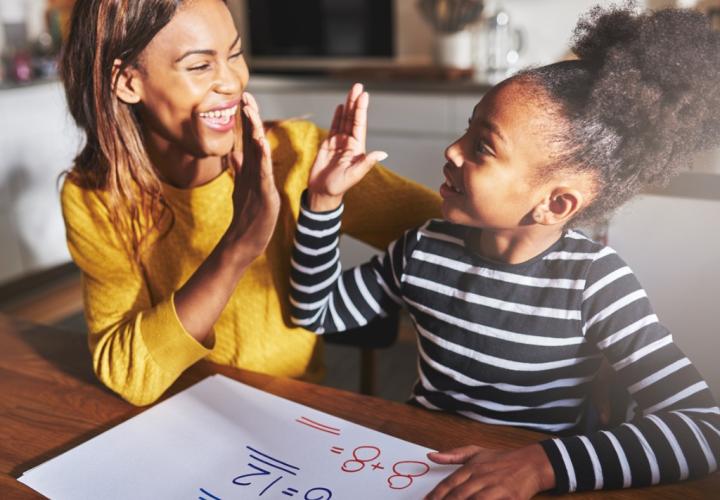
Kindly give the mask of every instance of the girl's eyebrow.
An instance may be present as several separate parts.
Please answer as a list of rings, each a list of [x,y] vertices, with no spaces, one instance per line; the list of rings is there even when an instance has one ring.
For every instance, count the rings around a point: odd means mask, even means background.
[[[497,124],[489,120],[485,119],[480,122],[481,129],[482,128],[488,129],[491,133],[495,135],[499,138],[501,142],[507,144],[507,140],[497,125]]]
[[[191,50],[186,52],[174,61],[176,63],[180,62],[183,59],[191,55],[196,54],[210,55],[213,56],[218,53],[214,50],[210,49],[200,49],[196,50]],[[230,50],[237,44],[240,39],[240,35],[238,33],[230,46]]]

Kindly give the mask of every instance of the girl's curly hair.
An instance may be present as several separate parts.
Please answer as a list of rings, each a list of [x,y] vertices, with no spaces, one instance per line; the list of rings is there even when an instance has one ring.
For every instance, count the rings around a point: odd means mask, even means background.
[[[596,195],[593,202],[575,218],[574,223],[580,224],[601,220],[641,190],[650,186],[664,185],[672,175],[690,164],[694,153],[720,144],[720,33],[712,29],[706,16],[696,11],[673,9],[637,13],[632,2],[609,8],[595,7],[579,21],[574,31],[573,50],[579,59],[527,70],[519,76],[539,84],[557,105],[567,124],[559,138],[564,152],[558,160],[563,167],[592,174],[596,181]]]

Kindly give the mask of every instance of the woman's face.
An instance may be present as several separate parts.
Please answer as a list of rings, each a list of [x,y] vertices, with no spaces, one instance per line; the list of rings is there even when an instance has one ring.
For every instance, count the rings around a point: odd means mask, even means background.
[[[151,140],[161,149],[179,148],[184,152],[196,157],[221,156],[230,152],[233,146],[236,115],[242,93],[248,81],[248,69],[244,59],[241,41],[226,5],[220,0],[190,0],[182,4],[173,18],[153,39],[141,54],[139,76],[141,87],[139,112],[147,139]]]
[[[439,190],[443,199],[442,210],[445,218],[456,223],[483,228],[503,230],[514,229],[529,223],[532,210],[547,194],[546,184],[540,181],[539,173],[551,164],[553,152],[548,132],[552,129],[552,123],[543,111],[541,99],[532,97],[527,83],[511,80],[494,88],[484,96],[472,111],[467,131],[446,149],[445,155],[447,160],[443,170],[446,180]]]

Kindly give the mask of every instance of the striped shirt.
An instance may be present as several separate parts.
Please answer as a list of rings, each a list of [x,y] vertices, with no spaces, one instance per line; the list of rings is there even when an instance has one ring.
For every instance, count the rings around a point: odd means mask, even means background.
[[[390,245],[385,253],[360,266],[342,272],[338,247],[342,206],[333,212],[315,213],[301,207],[292,257],[291,298],[293,323],[318,333],[342,331],[364,325],[405,306],[418,333],[419,375],[410,401],[425,408],[454,412],[484,423],[517,426],[559,435],[541,442],[555,471],[558,492],[650,485],[701,476],[716,470],[720,454],[720,411],[707,385],[661,325],[635,275],[611,248],[595,243],[577,231],[567,231],[552,247],[525,263],[513,265],[490,262],[470,250],[466,244],[467,227],[433,219]],[[636,404],[635,418],[615,428],[577,436],[591,385],[604,356]]]

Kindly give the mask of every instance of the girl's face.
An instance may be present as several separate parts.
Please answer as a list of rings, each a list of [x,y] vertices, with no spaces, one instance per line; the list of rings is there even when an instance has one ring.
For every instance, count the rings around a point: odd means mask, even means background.
[[[179,147],[183,152],[199,158],[224,155],[232,151],[236,116],[241,96],[249,78],[247,66],[244,59],[241,41],[226,5],[221,0],[192,0],[184,3],[172,19],[153,39],[141,54],[140,67],[137,77],[140,81],[140,103],[139,110],[145,132],[161,149]]]
[[[541,170],[552,162],[552,151],[549,139],[552,122],[542,108],[542,99],[530,96],[529,84],[514,80],[510,80],[497,86],[485,95],[473,110],[466,132],[445,150],[447,162],[443,169],[446,181],[440,188],[443,215],[449,221],[475,227],[498,230],[514,229],[532,223],[532,211],[548,193],[547,185],[542,182]]]

